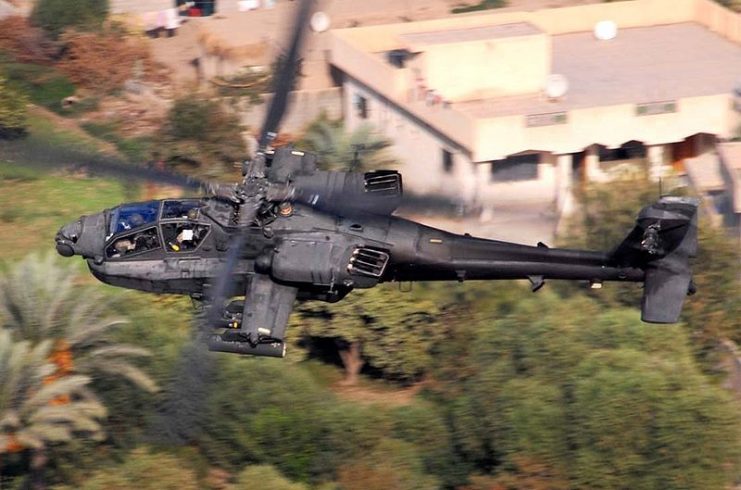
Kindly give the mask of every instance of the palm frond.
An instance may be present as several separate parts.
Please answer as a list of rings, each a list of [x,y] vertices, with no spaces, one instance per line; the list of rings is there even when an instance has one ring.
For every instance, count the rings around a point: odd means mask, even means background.
[[[131,364],[121,360],[108,360],[98,365],[98,369],[109,374],[126,378],[137,386],[149,392],[156,392],[160,389],[152,378],[137,367]]]
[[[31,396],[24,401],[23,406],[23,412],[27,413],[49,403],[53,399],[64,396],[71,396],[77,393],[83,387],[91,381],[90,377],[81,375],[74,375],[72,376],[66,376],[44,386]]]

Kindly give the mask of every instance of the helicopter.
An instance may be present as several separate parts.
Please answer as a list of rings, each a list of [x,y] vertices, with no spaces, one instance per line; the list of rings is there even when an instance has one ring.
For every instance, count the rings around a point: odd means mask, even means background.
[[[697,198],[665,197],[639,211],[634,228],[613,250],[606,252],[551,248],[542,243],[532,246],[455,234],[394,215],[403,195],[402,175],[396,169],[361,172],[324,171],[318,168],[316,155],[289,147],[271,149],[296,73],[305,26],[313,8],[311,0],[300,3],[289,49],[275,81],[274,95],[258,139],[256,155],[242,164],[242,181],[228,186],[209,183],[158,170],[140,170],[144,178],[204,191],[205,197],[164,199],[123,204],[79,219],[62,227],[55,236],[56,251],[64,257],[81,256],[97,279],[110,285],[149,292],[187,295],[203,303],[208,350],[271,357],[285,356],[285,330],[295,302],[310,301],[338,302],[356,289],[370,288],[385,282],[496,280],[528,279],[535,292],[551,279],[587,281],[596,288],[606,281],[643,282],[642,321],[657,323],[677,323],[685,296],[694,292],[690,261],[697,253]],[[120,171],[123,166],[99,161],[89,165]]]

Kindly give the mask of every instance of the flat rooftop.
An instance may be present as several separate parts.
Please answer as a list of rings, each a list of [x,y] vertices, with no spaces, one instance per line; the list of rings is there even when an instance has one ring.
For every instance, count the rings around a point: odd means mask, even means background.
[[[543,32],[532,24],[527,22],[518,22],[516,23],[504,24],[500,25],[452,29],[426,32],[403,34],[400,37],[401,40],[415,46],[469,42],[512,37],[541,34]]]
[[[553,36],[553,73],[565,75],[569,83],[568,93],[559,101],[549,101],[541,94],[536,94],[459,102],[452,105],[455,109],[479,118],[560,112],[575,109],[631,103],[645,103],[675,100],[680,98],[730,93],[741,78],[741,47],[695,23],[681,23],[669,25],[621,29],[615,39],[607,41],[596,40],[591,32],[565,34]]]

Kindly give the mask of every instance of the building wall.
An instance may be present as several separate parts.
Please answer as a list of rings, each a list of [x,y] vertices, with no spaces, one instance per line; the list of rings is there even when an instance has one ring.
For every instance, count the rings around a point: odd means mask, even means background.
[[[359,83],[350,77],[346,77],[343,84],[343,112],[347,128],[352,130],[363,124],[370,124],[380,132],[393,141],[392,150],[400,161],[405,189],[416,194],[429,194],[458,199],[471,203],[490,205],[506,202],[549,202],[554,200],[556,195],[555,157],[547,152],[539,152],[536,157],[539,161],[536,179],[510,182],[499,182],[492,180],[491,169],[492,163],[487,161],[474,163],[464,150],[454,142],[447,140],[432,129],[423,127],[413,116],[395,104]],[[443,165],[443,149],[452,153],[453,164],[450,172],[446,172]],[[360,117],[357,101],[360,96],[366,100],[367,118]]]
[[[566,123],[528,128],[525,115],[481,119],[475,122],[477,141],[473,156],[477,161],[501,158],[527,150],[542,150],[559,154],[580,152],[592,144],[599,144],[613,149],[628,141],[636,140],[648,145],[656,145],[678,142],[697,133],[711,133],[723,138],[731,137],[738,124],[738,115],[732,108],[732,94],[717,95],[685,98],[676,101],[676,112],[642,116],[636,114],[636,103],[568,110]]]

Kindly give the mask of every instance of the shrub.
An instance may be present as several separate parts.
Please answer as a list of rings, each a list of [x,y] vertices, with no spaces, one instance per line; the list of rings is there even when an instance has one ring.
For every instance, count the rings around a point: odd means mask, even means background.
[[[109,0],[37,0],[31,15],[31,20],[33,24],[44,29],[56,40],[67,28],[74,28],[82,30],[92,30],[100,27],[109,13]]]
[[[64,34],[61,38],[65,45],[65,53],[58,66],[71,80],[83,87],[99,92],[109,92],[120,88],[125,81],[137,75],[137,69],[144,76],[153,69],[153,63],[146,45],[126,37],[120,33],[113,31],[98,33],[71,31]]]
[[[25,131],[27,123],[26,104],[26,100],[24,96],[7,85],[6,80],[0,76],[0,138],[16,137],[22,135]]]
[[[202,165],[225,164],[239,160],[245,156],[245,146],[241,134],[242,128],[236,115],[229,112],[221,103],[196,95],[177,99],[170,110],[160,135],[162,147],[161,151],[167,160],[195,162]]]
[[[56,50],[52,44],[44,35],[43,31],[30,25],[26,18],[18,16],[12,16],[0,20],[0,50],[8,53],[15,61],[27,63],[45,63],[50,61],[51,57],[55,54]]]
[[[505,7],[507,4],[506,0],[481,0],[479,3],[471,5],[461,5],[450,10],[454,14],[461,13],[465,13]]]

